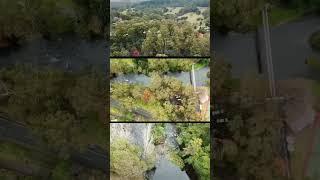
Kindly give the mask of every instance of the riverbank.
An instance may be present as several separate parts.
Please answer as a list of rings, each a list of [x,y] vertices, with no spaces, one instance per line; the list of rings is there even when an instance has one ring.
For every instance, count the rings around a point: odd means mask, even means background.
[[[195,133],[199,136],[194,136],[202,139],[202,143],[201,148],[207,149],[207,141],[208,137],[209,124],[188,124],[188,125],[168,123],[131,124],[125,123],[116,123],[111,125],[111,134],[110,138],[112,146],[111,153],[111,172],[118,173],[113,180],[121,178],[140,177],[139,175],[143,174],[144,178],[150,180],[165,180],[169,179],[186,180],[206,180],[210,176],[205,176],[204,172],[209,173],[209,169],[205,168],[209,165],[209,161],[202,159],[205,154],[197,150],[201,155],[200,157],[195,154],[189,154],[187,149],[192,148],[193,144],[185,141],[182,145],[179,138],[180,137],[185,140],[184,134],[188,136],[193,134],[191,133]],[[134,151],[139,155],[140,153],[140,161],[132,166],[123,165],[118,167],[121,163],[130,164],[135,160],[136,155],[127,156],[128,153],[131,154],[131,145],[136,147],[140,150]],[[119,139],[124,139],[131,144],[120,149],[115,147],[114,143],[117,143]],[[140,166],[141,163],[148,161],[147,154],[153,154],[154,160],[147,169],[145,166]],[[198,164],[202,171],[199,171],[196,166],[188,161],[192,156],[194,161],[199,161]],[[181,127],[185,127],[186,129],[181,130]],[[159,138],[164,140],[158,141],[154,140],[159,140]],[[129,172],[135,172],[134,174],[130,174]],[[184,157],[184,153],[188,154]],[[122,173],[126,171],[126,175]],[[150,125],[152,129],[150,132]]]

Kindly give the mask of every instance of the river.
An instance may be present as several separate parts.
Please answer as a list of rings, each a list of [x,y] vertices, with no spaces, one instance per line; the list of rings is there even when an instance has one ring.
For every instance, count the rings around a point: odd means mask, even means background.
[[[320,18],[317,16],[308,16],[299,20],[284,24],[279,25],[271,28],[271,41],[273,61],[274,71],[276,79],[285,79],[301,77],[304,78],[319,79],[320,75],[319,72],[313,70],[307,65],[305,63],[306,58],[312,56],[316,57],[320,59],[320,52],[312,49],[309,44],[308,40],[312,33],[320,29]],[[244,74],[254,72],[258,72],[258,54],[259,50],[263,54],[264,49],[263,42],[263,35],[260,28],[258,36],[252,32],[244,34],[235,33],[231,33],[226,36],[224,36],[218,33],[214,33],[214,37],[213,46],[218,57],[224,57],[225,60],[231,64],[233,68],[232,72],[234,77],[238,77]],[[264,62],[262,62],[262,70],[265,72],[266,67]],[[256,43],[256,37],[261,40]]]
[[[178,144],[176,141],[177,134],[176,130],[175,125],[167,123],[165,127],[166,135],[166,139],[164,145],[164,150],[163,154],[160,154],[159,157],[156,167],[154,175],[152,179],[155,180],[183,180],[189,180],[189,178],[186,172],[181,170],[181,169],[170,161],[169,158],[168,150],[170,149],[174,149],[178,148]]]
[[[155,152],[156,160],[155,164],[155,168],[146,172],[145,177],[151,180],[188,180],[190,179],[187,174],[186,171],[182,171],[179,167],[170,161],[169,151],[178,148],[178,144],[176,139],[178,134],[176,128],[175,124],[171,123],[165,123],[165,130],[166,138],[164,143],[156,146],[153,145],[153,139],[152,134],[151,127],[155,125],[154,123],[139,123],[135,124],[129,123],[112,123],[110,126],[110,141],[112,144],[114,140],[123,138],[128,140],[129,142],[138,146],[142,149],[144,153],[150,153]]]
[[[119,82],[138,83],[143,85],[147,85],[150,83],[151,79],[151,78],[143,74],[123,74],[125,75],[120,75],[112,79],[113,82]],[[208,79],[207,74],[209,71],[209,67],[205,67],[194,71],[197,84],[197,86],[207,86],[207,82],[209,81],[209,77]],[[173,77],[181,81],[186,85],[191,85],[190,72],[180,72],[178,73],[168,73],[167,76]]]
[[[106,64],[109,51],[107,47],[107,43],[105,39],[89,40],[84,39],[73,35],[64,35],[56,40],[47,40],[40,37],[36,37],[31,40],[25,40],[20,46],[8,49],[0,49],[0,67],[4,67],[19,63],[24,63],[43,66],[48,66],[68,70],[80,70],[86,67],[93,66],[102,69],[106,69]]]

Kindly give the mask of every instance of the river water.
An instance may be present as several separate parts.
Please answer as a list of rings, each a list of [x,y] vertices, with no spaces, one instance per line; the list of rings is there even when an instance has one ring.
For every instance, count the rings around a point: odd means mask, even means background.
[[[305,63],[306,58],[312,56],[317,57],[320,61],[320,52],[312,49],[309,44],[308,40],[312,33],[320,29],[320,16],[308,16],[300,20],[272,27],[270,31],[274,71],[276,79],[285,79],[302,77],[303,78],[319,79],[320,75],[318,71],[313,70],[307,65]],[[238,77],[247,73],[258,72],[258,50],[263,54],[264,48],[263,43],[263,35],[261,29],[257,35],[252,32],[244,34],[232,33],[226,36],[216,33],[214,35],[213,46],[218,57],[225,57],[223,58],[233,66],[232,72],[235,77]],[[262,62],[262,69],[265,72],[266,67],[265,62]],[[256,43],[256,37],[261,41]],[[265,59],[262,56],[262,61]]]
[[[171,162],[170,161],[167,152],[170,149],[174,149],[178,148],[178,144],[176,140],[177,134],[176,130],[175,125],[171,124],[166,124],[165,128],[166,134],[166,139],[164,145],[165,152],[159,156],[158,163],[157,161],[155,172],[153,178],[153,180],[172,180],[189,180],[189,178],[186,172],[181,170],[180,168]]]
[[[111,80],[114,82],[119,82],[138,83],[143,85],[147,85],[151,82],[151,78],[143,74],[126,74],[115,77]],[[209,79],[207,76],[207,74],[209,71],[209,67],[205,67],[197,70],[195,70],[195,79],[196,77],[197,86],[206,86]],[[190,85],[191,83],[190,72],[182,72],[178,73],[168,73],[167,76],[175,77],[177,79],[181,81],[186,85]]]
[[[189,180],[189,178],[186,172],[180,170],[180,168],[175,165],[165,158],[161,158],[157,166],[155,173],[153,177],[153,180]]]
[[[10,49],[0,49],[0,67],[4,67],[19,63],[24,63],[43,66],[48,66],[57,68],[61,69],[72,70],[79,70],[88,67],[93,66],[102,69],[106,69],[107,60],[108,54],[107,42],[103,39],[95,40],[87,40],[71,35],[65,35],[55,40],[47,40],[39,37],[33,38],[24,42],[18,47]]]

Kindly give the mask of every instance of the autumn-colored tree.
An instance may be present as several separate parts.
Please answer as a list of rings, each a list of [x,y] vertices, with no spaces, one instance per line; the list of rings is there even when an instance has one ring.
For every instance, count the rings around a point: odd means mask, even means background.
[[[146,89],[145,89],[143,93],[143,99],[145,103],[148,103],[150,99],[152,96],[152,94],[150,90]]]

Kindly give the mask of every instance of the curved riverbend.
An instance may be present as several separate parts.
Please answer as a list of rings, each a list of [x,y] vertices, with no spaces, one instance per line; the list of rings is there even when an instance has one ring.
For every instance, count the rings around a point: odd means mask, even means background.
[[[152,78],[143,74],[123,74],[111,79],[114,82],[121,82],[136,83],[144,85],[148,85],[150,83],[151,79]],[[209,67],[205,67],[194,71],[196,72],[195,73],[195,74],[197,85],[198,86],[206,86],[206,85],[209,80],[208,76],[207,78],[207,74],[209,71]],[[173,73],[168,73],[167,76],[173,77],[181,81],[186,85],[190,85],[191,83],[190,76],[190,72],[177,72]]]

